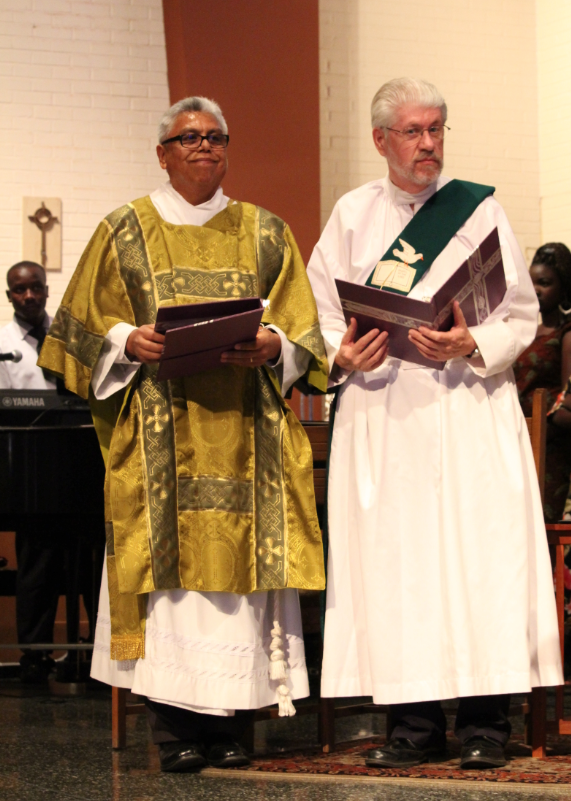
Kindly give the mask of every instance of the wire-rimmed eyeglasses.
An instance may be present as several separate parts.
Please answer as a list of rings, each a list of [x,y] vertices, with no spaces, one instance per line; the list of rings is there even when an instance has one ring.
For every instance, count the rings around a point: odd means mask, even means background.
[[[434,125],[427,128],[421,128],[418,126],[411,126],[404,130],[400,130],[386,127],[386,129],[400,134],[409,142],[417,142],[422,138],[425,132],[429,133],[430,138],[439,141],[444,139],[445,130],[451,130],[447,125]]]

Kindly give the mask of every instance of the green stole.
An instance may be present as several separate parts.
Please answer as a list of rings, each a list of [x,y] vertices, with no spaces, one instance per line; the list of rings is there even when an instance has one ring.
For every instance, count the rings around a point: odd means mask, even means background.
[[[406,296],[420,280],[453,237],[485,198],[494,193],[494,187],[454,179],[446,184],[427,201],[390,246],[380,261],[393,260],[393,249],[401,250],[401,239],[411,246],[416,254],[422,254],[423,260],[410,266],[416,273],[409,291],[405,292],[395,288],[383,288],[383,290]],[[371,282],[377,266],[367,280],[366,285],[380,288]]]

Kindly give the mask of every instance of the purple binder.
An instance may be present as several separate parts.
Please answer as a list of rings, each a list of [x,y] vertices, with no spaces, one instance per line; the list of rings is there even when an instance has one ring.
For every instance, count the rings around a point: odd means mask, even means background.
[[[155,328],[157,332],[165,334],[165,344],[159,363],[157,380],[166,380],[194,374],[221,366],[220,357],[223,352],[230,350],[238,343],[255,340],[264,310],[262,299],[255,297],[164,307],[158,310]]]
[[[389,356],[441,370],[446,363],[425,359],[408,339],[409,330],[422,325],[437,331],[449,331],[453,324],[452,306],[454,299],[458,301],[469,326],[475,326],[483,322],[488,316],[503,300],[507,288],[498,233],[496,228],[435,294],[429,302],[337,279],[336,283],[345,318],[348,324],[352,317],[357,320],[359,337],[374,328],[389,332]]]

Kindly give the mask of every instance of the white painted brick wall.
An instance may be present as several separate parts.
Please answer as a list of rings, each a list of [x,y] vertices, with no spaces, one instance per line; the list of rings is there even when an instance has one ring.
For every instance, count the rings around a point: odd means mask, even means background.
[[[61,196],[63,204],[62,271],[48,273],[50,292],[48,310],[53,314],[83,250],[99,221],[117,206],[151,192],[165,178],[154,155],[158,119],[169,103],[161,0],[4,0],[0,3],[0,131],[2,178],[0,185],[0,265],[3,272],[21,258],[21,209],[23,196]],[[0,306],[0,325],[11,319],[12,310],[2,291]]]
[[[450,131],[445,144],[445,175],[496,185],[496,197],[502,203],[528,260],[540,241],[539,177],[535,0],[434,0],[402,0],[390,3],[377,0],[320,0],[322,223],[326,222],[337,199],[350,189],[386,174],[385,164],[372,145],[370,121],[370,104],[375,91],[387,80],[404,75],[422,77],[436,84],[448,101]]]
[[[538,50],[540,159],[541,168],[542,242],[563,241],[571,248],[571,149],[570,144],[571,118],[571,4],[566,0],[537,0],[537,28]]]

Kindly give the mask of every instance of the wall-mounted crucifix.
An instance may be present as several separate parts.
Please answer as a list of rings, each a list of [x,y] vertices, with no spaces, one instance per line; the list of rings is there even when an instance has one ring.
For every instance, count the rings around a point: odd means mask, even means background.
[[[42,200],[41,207],[37,209],[34,215],[31,215],[27,218],[32,222],[34,222],[41,232],[41,264],[45,269],[47,265],[46,233],[52,229],[55,223],[59,222],[58,218],[52,214],[50,210],[46,208],[45,204]]]
[[[23,201],[23,238],[22,259],[40,263],[47,270],[61,270],[61,199],[44,197],[40,198],[33,198],[25,197]]]

